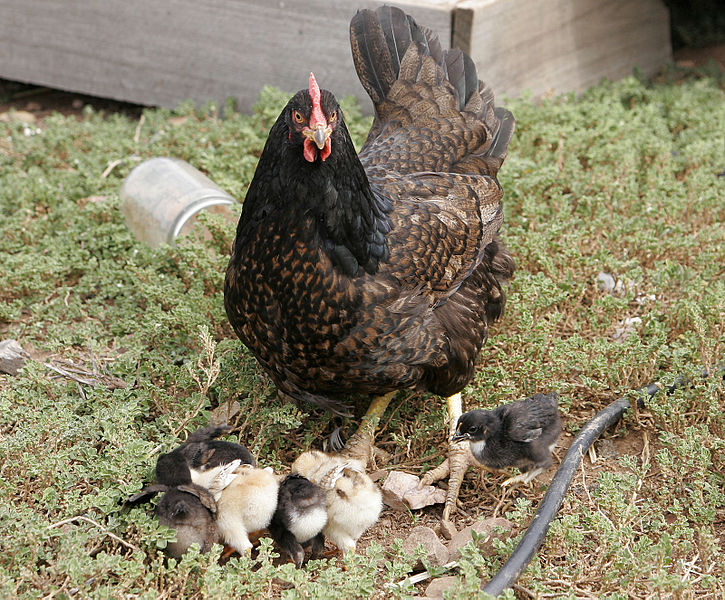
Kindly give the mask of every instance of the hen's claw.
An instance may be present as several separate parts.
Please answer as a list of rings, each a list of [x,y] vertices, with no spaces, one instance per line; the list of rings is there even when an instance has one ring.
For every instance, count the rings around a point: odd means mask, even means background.
[[[465,474],[469,467],[478,465],[471,453],[468,441],[450,442],[449,456],[437,467],[425,474],[419,484],[419,488],[448,477],[448,488],[442,516],[442,521],[450,521],[450,515],[455,509],[460,488]]]

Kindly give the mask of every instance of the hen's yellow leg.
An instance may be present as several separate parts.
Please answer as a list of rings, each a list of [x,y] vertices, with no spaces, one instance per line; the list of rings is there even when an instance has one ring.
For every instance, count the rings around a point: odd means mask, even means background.
[[[372,462],[375,453],[374,440],[376,430],[383,415],[389,404],[397,392],[394,391],[387,394],[373,398],[373,399],[366,413],[363,417],[360,425],[357,431],[350,437],[341,453],[352,458],[360,460],[366,465]]]
[[[425,474],[420,483],[421,487],[449,476],[447,495],[442,516],[442,521],[448,521],[451,513],[455,510],[459,492],[465,473],[469,466],[477,464],[471,453],[469,442],[466,440],[458,442],[449,442],[449,449],[448,458],[439,466]],[[449,440],[455,433],[458,420],[462,413],[462,402],[461,393],[446,398],[449,423]]]

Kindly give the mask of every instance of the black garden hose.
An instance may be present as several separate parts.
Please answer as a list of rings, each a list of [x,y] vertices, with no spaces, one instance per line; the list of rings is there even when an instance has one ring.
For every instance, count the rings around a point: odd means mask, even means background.
[[[486,584],[481,583],[483,591],[496,597],[515,583],[543,542],[550,524],[560,507],[564,497],[579,466],[582,457],[602,432],[619,421],[622,416],[630,407],[630,400],[621,398],[610,404],[594,416],[577,435],[554,477],[530,525],[514,551],[498,573]],[[638,406],[643,408],[645,396],[651,397],[662,388],[652,383],[639,390]],[[688,383],[687,379],[681,376],[665,390],[668,394]]]

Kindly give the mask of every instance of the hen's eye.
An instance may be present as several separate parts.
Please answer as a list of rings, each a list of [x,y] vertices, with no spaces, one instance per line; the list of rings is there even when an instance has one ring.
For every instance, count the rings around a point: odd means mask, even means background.
[[[304,117],[298,110],[294,110],[292,114],[293,116],[293,120],[297,123],[301,124],[305,121]]]
[[[329,116],[328,121],[328,123],[332,123],[332,122],[336,121],[337,117],[337,111],[333,111]]]

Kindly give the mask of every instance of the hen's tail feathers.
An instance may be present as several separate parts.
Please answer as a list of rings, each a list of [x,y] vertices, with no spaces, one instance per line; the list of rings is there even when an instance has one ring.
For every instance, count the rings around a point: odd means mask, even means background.
[[[453,172],[472,173],[495,176],[505,158],[508,144],[513,134],[515,120],[509,111],[494,105],[493,90],[480,81],[473,60],[459,49],[442,50],[437,34],[427,28],[420,26],[400,9],[389,6],[382,6],[375,10],[359,10],[351,21],[350,34],[353,58],[360,81],[375,104],[377,117],[369,136],[374,138],[379,131],[380,122],[387,119],[386,100],[419,102],[418,94],[403,95],[391,90],[398,79],[440,89],[444,80],[448,82],[457,103],[457,110],[474,115],[475,119],[484,123],[487,134],[479,148],[469,148],[465,156],[450,167]],[[408,54],[412,44],[416,52]]]
[[[389,6],[382,6],[375,10],[366,9],[358,11],[351,21],[350,35],[353,58],[358,75],[363,86],[376,105],[384,101],[399,75],[403,58],[411,43],[416,43],[421,56],[430,56],[439,67],[443,75],[452,85],[458,96],[459,107],[462,111],[473,95],[479,92],[485,106],[493,102],[493,92],[479,82],[475,66],[471,58],[459,49],[443,50],[437,34],[428,28],[419,26],[411,16],[407,15],[400,9]]]
[[[512,114],[505,108],[497,107],[492,110],[488,109],[485,115],[484,121],[490,134],[490,143],[488,139],[476,150],[452,166],[452,171],[460,173],[475,173],[495,177],[499,170],[507,154],[508,145],[512,137],[515,127],[515,120]]]
[[[361,83],[376,105],[383,101],[387,96],[400,71],[401,62],[411,43],[415,41],[429,54],[438,60],[442,60],[443,52],[437,37],[431,30],[419,27],[412,18],[399,9],[389,6],[383,6],[374,11],[367,9],[357,12],[350,23],[350,37],[354,63]]]
[[[453,86],[457,93],[459,102],[459,109],[463,110],[475,92],[479,92],[479,82],[475,65],[470,57],[458,48],[454,48],[445,52],[443,67],[444,67],[444,74],[448,80]],[[481,93],[483,103],[487,105],[493,103],[493,92],[488,88],[483,87]]]
[[[500,107],[495,107],[494,113],[499,122],[499,128],[495,135],[491,145],[487,153],[487,155],[500,159],[502,163],[506,156],[509,143],[512,137],[515,127],[515,120],[511,112],[504,108]]]

